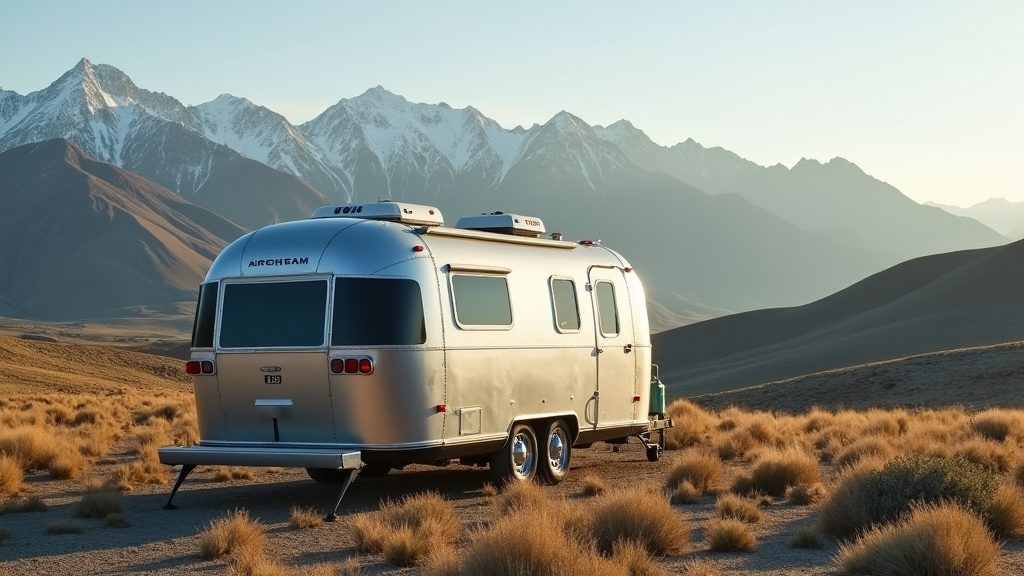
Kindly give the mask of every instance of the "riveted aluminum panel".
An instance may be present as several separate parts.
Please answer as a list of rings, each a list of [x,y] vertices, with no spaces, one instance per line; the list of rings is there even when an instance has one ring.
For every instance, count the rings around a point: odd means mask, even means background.
[[[325,248],[336,235],[347,228],[362,223],[363,221],[347,219],[321,219],[289,222],[264,227],[254,232],[246,244],[241,257],[239,275],[243,277],[309,274],[316,271]]]

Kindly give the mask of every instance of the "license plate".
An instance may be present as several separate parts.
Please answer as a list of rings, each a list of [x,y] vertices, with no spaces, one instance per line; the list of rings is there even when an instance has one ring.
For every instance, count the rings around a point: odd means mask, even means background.
[[[282,384],[282,375],[265,375],[265,384]]]

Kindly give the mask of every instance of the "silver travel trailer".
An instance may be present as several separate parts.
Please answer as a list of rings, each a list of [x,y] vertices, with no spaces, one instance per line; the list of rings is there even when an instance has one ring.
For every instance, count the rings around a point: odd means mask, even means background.
[[[304,466],[315,481],[342,483],[335,512],[357,468],[362,476],[381,475],[410,463],[460,463],[490,466],[499,482],[539,478],[553,485],[567,476],[572,450],[600,441],[623,442],[633,435],[641,439],[650,460],[656,460],[664,443],[664,397],[651,382],[651,347],[643,286],[625,258],[593,241],[568,242],[546,232],[539,218],[497,213],[465,218],[449,229],[436,208],[394,201],[318,208],[309,220],[269,225],[233,241],[214,261],[200,289],[188,372],[193,375],[200,439],[195,446],[160,448],[161,463],[183,466],[170,498],[196,465]]]

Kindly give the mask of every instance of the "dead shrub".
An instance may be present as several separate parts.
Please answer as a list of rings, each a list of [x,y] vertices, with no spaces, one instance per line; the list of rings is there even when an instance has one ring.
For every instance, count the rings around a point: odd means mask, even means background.
[[[714,447],[722,460],[731,460],[741,458],[758,444],[749,431],[745,429],[739,429],[725,435],[724,438],[719,438],[715,440]]]
[[[667,500],[657,492],[640,487],[612,493],[597,501],[591,511],[590,530],[599,551],[607,554],[612,552],[614,543],[621,540],[638,542],[644,545],[650,554],[672,556],[688,552],[690,548],[690,528],[684,517],[674,511]]]
[[[384,541],[389,532],[389,527],[384,524],[375,513],[361,513],[351,517],[350,528],[356,549],[361,552],[374,554],[382,552]]]
[[[670,403],[666,408],[667,415],[672,418],[675,424],[673,428],[666,430],[665,442],[667,450],[677,450],[703,442],[707,431],[710,426],[711,418],[705,411],[688,400],[679,399]]]
[[[41,470],[46,469],[52,459],[62,451],[62,447],[57,436],[40,427],[22,427],[11,430],[0,431],[0,454],[13,458],[18,462],[23,470]]]
[[[510,482],[504,486],[497,500],[498,509],[504,514],[516,509],[544,507],[549,501],[546,491],[538,484],[531,482]]]
[[[713,519],[708,523],[707,536],[710,550],[716,552],[732,552],[739,551],[748,552],[753,550],[756,540],[745,522],[733,519]]]
[[[1010,436],[1020,437],[1024,431],[1024,414],[1019,410],[997,409],[989,409],[978,414],[971,420],[970,425],[971,430],[989,440],[997,442],[1003,442]]]
[[[708,491],[711,487],[720,483],[723,473],[723,464],[717,455],[704,450],[692,450],[685,452],[670,472],[666,481],[666,488],[673,489],[686,480],[703,493]]]
[[[291,576],[291,571],[266,555],[262,550],[248,548],[237,550],[229,559],[227,576]],[[315,576],[334,576],[332,571],[314,571]]]
[[[62,452],[50,460],[47,469],[50,476],[59,479],[69,479],[78,478],[90,463],[78,450]]]
[[[103,518],[104,524],[109,527],[118,528],[126,528],[131,525],[126,516],[122,513],[112,512]]]
[[[19,463],[15,458],[5,455],[0,455],[0,496],[10,496],[20,492],[22,483],[24,476],[24,472]]]
[[[929,505],[918,506],[902,521],[876,526],[855,541],[842,543],[836,560],[848,571],[872,574],[955,574],[967,576],[986,576],[998,573],[997,561],[1001,550],[982,520],[970,510],[955,504]]]
[[[229,468],[218,467],[214,471],[213,480],[216,482],[226,482],[231,480],[232,476],[231,472]]]
[[[208,559],[213,559],[236,553],[257,554],[261,553],[265,545],[265,529],[262,523],[251,518],[246,510],[236,509],[225,516],[211,521],[206,529],[199,534],[201,556]]]
[[[385,558],[390,564],[401,567],[406,567],[418,565],[429,551],[431,544],[430,540],[424,538],[411,528],[402,527],[388,535],[384,540],[382,552]],[[431,529],[425,526],[425,531],[429,533]]]
[[[745,493],[756,491],[771,495],[782,496],[788,487],[803,484],[815,484],[821,480],[821,471],[816,458],[796,449],[774,450],[763,452],[754,463],[749,477],[739,479],[733,486],[734,491]]]
[[[306,507],[292,506],[289,523],[293,528],[301,529],[318,528],[323,524],[323,519],[317,511],[311,507]]]
[[[462,530],[461,521],[451,503],[435,492],[408,495],[398,502],[389,501],[382,503],[380,510],[372,513],[360,514],[352,519],[351,529],[358,550],[372,553],[383,552],[398,562],[418,563],[428,550],[451,545],[458,539]]]
[[[702,496],[702,492],[687,480],[684,480],[677,485],[675,489],[670,492],[670,503],[674,505],[689,504],[696,502]]]
[[[86,527],[79,522],[68,520],[59,520],[47,524],[44,529],[47,533],[56,535],[73,534],[85,533]]]
[[[873,456],[886,460],[890,459],[896,455],[896,451],[892,446],[888,440],[875,436],[869,436],[856,441],[842,449],[833,460],[834,464],[842,467],[849,466],[854,464],[866,456]]]
[[[993,501],[985,514],[985,518],[989,527],[999,539],[1011,538],[1019,538],[1024,537],[1024,490],[1014,484],[1002,484],[997,491]]]
[[[692,559],[683,563],[683,570],[682,574],[686,576],[720,576],[720,571],[710,561],[703,559]]]
[[[12,499],[0,502],[0,515],[11,513],[44,512],[48,510],[48,507],[40,496],[29,496],[29,497]]]
[[[495,485],[488,482],[483,485],[481,489],[481,493],[489,502],[493,502],[497,497],[499,495],[499,491]]]
[[[780,437],[775,420],[770,414],[760,413],[753,415],[745,428],[756,443],[767,446],[774,446]]]
[[[583,489],[582,491],[585,496],[593,497],[603,495],[607,490],[607,484],[599,477],[592,474],[588,474],[582,479]]]
[[[952,452],[956,456],[963,456],[969,461],[995,472],[1001,473],[1009,471],[1016,460],[1016,448],[1010,443],[996,443],[978,436],[971,436],[959,442]]]
[[[232,479],[251,480],[255,477],[252,468],[246,467],[231,467],[230,470],[230,474]]]
[[[651,556],[643,544],[633,541],[620,541],[615,543],[613,547],[612,558],[616,563],[623,567],[629,576],[669,576],[669,572],[658,565]]]
[[[827,493],[823,484],[818,483],[809,486],[805,484],[801,484],[796,486],[792,486],[786,490],[785,497],[788,502],[798,505],[805,506],[819,502],[825,497]]]
[[[461,558],[454,547],[442,547],[430,551],[420,565],[420,569],[423,576],[462,576],[461,565]],[[361,570],[360,572],[352,573],[351,576],[361,576]],[[343,576],[339,571],[338,576]]]
[[[74,514],[79,517],[88,518],[103,518],[113,513],[121,513],[124,505],[123,499],[121,493],[113,490],[101,490],[85,493],[82,498],[74,507]]]
[[[763,515],[756,502],[738,496],[734,494],[724,494],[719,496],[716,502],[716,512],[719,517],[723,519],[733,518],[748,523],[755,523],[759,522],[763,519]]]
[[[790,547],[806,549],[819,549],[823,548],[823,542],[821,536],[812,528],[808,527],[804,527],[799,529],[794,533],[789,542]]]

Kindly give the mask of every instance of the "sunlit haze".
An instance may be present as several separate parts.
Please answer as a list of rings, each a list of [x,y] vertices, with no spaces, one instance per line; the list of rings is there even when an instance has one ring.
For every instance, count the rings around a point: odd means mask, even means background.
[[[720,146],[763,165],[842,156],[916,200],[966,206],[995,196],[1024,202],[1024,4],[1018,0],[967,2],[926,1],[888,2],[575,2],[553,3],[260,1],[206,2],[183,0],[173,3],[103,2],[7,2],[0,25],[7,56],[0,60],[0,87],[25,94],[44,88],[83,58],[120,68],[141,88],[166,93],[188,104],[200,104],[227,92],[275,110],[297,124],[310,120],[332,104],[379,85],[412,101],[475,107],[507,128],[544,122],[563,109],[594,125],[626,118],[662,146],[692,138],[706,147]]]

